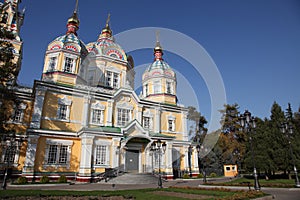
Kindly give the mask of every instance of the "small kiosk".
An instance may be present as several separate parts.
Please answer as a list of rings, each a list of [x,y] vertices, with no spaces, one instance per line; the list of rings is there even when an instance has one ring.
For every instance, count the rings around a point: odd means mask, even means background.
[[[234,177],[238,175],[238,171],[237,167],[238,168],[236,164],[226,164],[228,165],[224,165],[224,176],[227,177]]]

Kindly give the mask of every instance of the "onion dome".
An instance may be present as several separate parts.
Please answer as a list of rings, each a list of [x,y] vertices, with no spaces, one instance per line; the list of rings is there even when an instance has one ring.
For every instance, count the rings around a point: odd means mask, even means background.
[[[145,81],[152,78],[162,77],[166,77],[171,79],[176,80],[176,75],[175,73],[169,65],[170,64],[166,63],[162,57],[163,55],[163,50],[161,46],[159,41],[157,41],[154,50],[154,62],[149,65],[145,71],[143,75],[143,81]]]
[[[68,19],[67,24],[67,34],[72,33],[76,35],[78,34],[76,33],[79,28],[79,22],[80,24],[77,13],[78,7],[78,0],[76,0],[76,5],[72,16]]]
[[[157,38],[156,45],[154,49],[154,61],[148,67],[145,71],[142,78],[143,89],[142,96],[147,100],[163,103],[175,105],[177,104],[176,89],[176,74],[168,64],[162,58],[163,54],[163,50]]]
[[[95,55],[96,56],[108,56],[113,58],[122,60],[127,61],[127,57],[124,50],[123,49],[120,45],[116,43],[112,35],[112,31],[109,25],[110,15],[108,15],[108,19],[107,19],[105,27],[102,30],[96,42],[92,42],[87,45],[88,52]]]
[[[58,37],[51,42],[48,46],[48,51],[55,51],[61,49],[65,49],[76,52],[80,53],[81,57],[85,57],[87,55],[87,51],[84,43],[79,39],[77,35],[77,31],[79,28],[79,21],[77,13],[78,1],[79,0],[77,0],[75,9],[71,17],[68,19],[67,24],[67,30],[66,34]]]

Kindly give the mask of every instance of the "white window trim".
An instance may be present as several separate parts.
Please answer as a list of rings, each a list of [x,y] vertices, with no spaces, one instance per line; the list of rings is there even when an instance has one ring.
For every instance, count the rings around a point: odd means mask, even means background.
[[[15,148],[16,146],[15,152],[14,159],[13,163],[9,162],[11,166],[17,167],[18,165],[20,150],[20,145],[16,145]],[[7,148],[2,147],[1,158],[1,164],[6,165],[7,165],[7,162],[4,162],[5,156],[7,149]]]
[[[106,166],[109,166],[110,164],[110,147],[112,144],[111,142],[98,140],[96,142],[95,140],[94,151],[93,149],[94,155],[94,161],[93,159],[94,168]],[[101,146],[99,145],[107,147],[106,148],[106,153],[105,164],[96,164],[96,159],[97,159],[96,155],[97,151],[97,146]]]
[[[167,120],[168,124],[167,124],[168,126],[167,129],[168,127],[167,131],[169,132],[173,132],[171,133],[175,132],[176,129],[175,124],[176,117],[171,115],[167,117]],[[170,131],[169,122],[170,121],[172,121],[172,128]]]
[[[58,62],[58,59],[59,53],[52,53],[54,54],[49,54],[48,57],[47,70],[45,71],[50,72],[56,71]],[[48,67],[50,67],[50,64],[51,58],[56,58],[56,61],[53,69],[52,70]]]
[[[129,99],[125,97],[125,99],[124,97],[125,101],[119,102],[116,104],[116,113],[115,111],[116,115],[115,113],[116,117],[116,122],[117,126],[122,126],[117,124],[119,124],[118,119],[118,109],[122,109],[129,110],[128,123],[131,121],[132,121],[132,113],[134,106],[127,102],[131,99],[129,97]]]
[[[72,100],[68,99],[65,95],[63,98],[59,98],[58,101],[58,107],[57,111],[56,120],[63,121],[69,121],[70,119],[70,109],[72,102]],[[66,119],[61,119],[59,118],[60,112],[59,106],[61,105],[66,105],[67,107],[66,115]]]
[[[62,67],[63,67],[62,70],[64,73],[65,71],[65,61],[67,57],[71,59],[73,59],[73,63],[72,63],[73,65],[71,71],[72,72],[65,72],[68,73],[75,73],[75,70],[78,57],[74,55],[67,53],[64,54],[64,55]]]
[[[146,128],[146,129],[153,130],[153,114],[148,110],[144,112],[143,115],[143,126],[145,129],[144,123],[144,118],[147,117],[149,118],[149,128]]]
[[[144,92],[144,97],[147,97],[149,94],[149,85],[148,83],[144,84],[143,88],[144,90],[143,94]]]
[[[119,72],[115,70],[109,69],[110,70],[106,70],[105,73],[105,86],[112,87],[110,88],[116,89],[120,88],[120,81],[121,83],[120,76],[120,72]],[[114,75],[117,74],[118,79],[117,86],[115,87],[113,87],[114,83]],[[110,84],[107,84],[107,79],[108,75],[106,74],[109,72],[111,73],[111,77]]]
[[[172,81],[168,81],[167,79],[166,84],[166,94],[174,94],[173,86],[173,82]],[[170,93],[168,93],[168,84],[170,84]]]
[[[56,167],[54,168],[62,167],[66,167],[68,170],[70,167],[71,149],[71,148],[73,144],[73,141],[68,140],[50,139],[46,139],[46,143],[43,167],[44,169],[48,167]],[[59,150],[55,153],[57,153],[56,160],[57,164],[47,164],[48,160],[49,152],[50,145],[67,146],[68,146],[67,157],[67,159],[66,164],[63,164],[59,163],[58,164],[59,156],[60,151]]]
[[[162,88],[161,81],[159,80],[153,80],[152,88],[153,94],[160,94],[162,92]],[[155,86],[158,86],[158,88],[160,90],[156,91],[155,90]]]
[[[91,107],[92,111],[90,115],[90,124],[95,125],[102,125],[100,126],[104,125],[104,115],[105,105],[104,105],[99,102],[96,102],[92,104]],[[100,123],[95,123],[91,120],[93,120],[93,110],[99,110],[103,111],[101,113],[101,118]]]

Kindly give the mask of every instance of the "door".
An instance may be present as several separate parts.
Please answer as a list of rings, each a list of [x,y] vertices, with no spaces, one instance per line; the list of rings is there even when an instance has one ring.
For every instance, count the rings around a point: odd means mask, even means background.
[[[129,172],[138,172],[139,158],[139,151],[137,150],[127,150],[126,153],[126,171]]]

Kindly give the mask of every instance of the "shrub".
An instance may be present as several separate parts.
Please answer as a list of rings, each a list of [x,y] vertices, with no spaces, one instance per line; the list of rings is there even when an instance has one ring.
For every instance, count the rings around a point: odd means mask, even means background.
[[[187,174],[184,174],[183,177],[185,179],[189,179],[191,177]]]
[[[67,179],[65,175],[61,175],[58,180],[58,183],[67,183]]]
[[[49,183],[50,181],[48,176],[44,175],[43,175],[40,181],[40,183]]]
[[[26,177],[18,177],[17,182],[17,184],[24,184],[28,183]]]
[[[197,175],[197,178],[203,178],[203,174],[201,173]]]
[[[212,177],[212,178],[217,176],[217,174],[213,172],[211,174],[210,172],[210,177]]]

